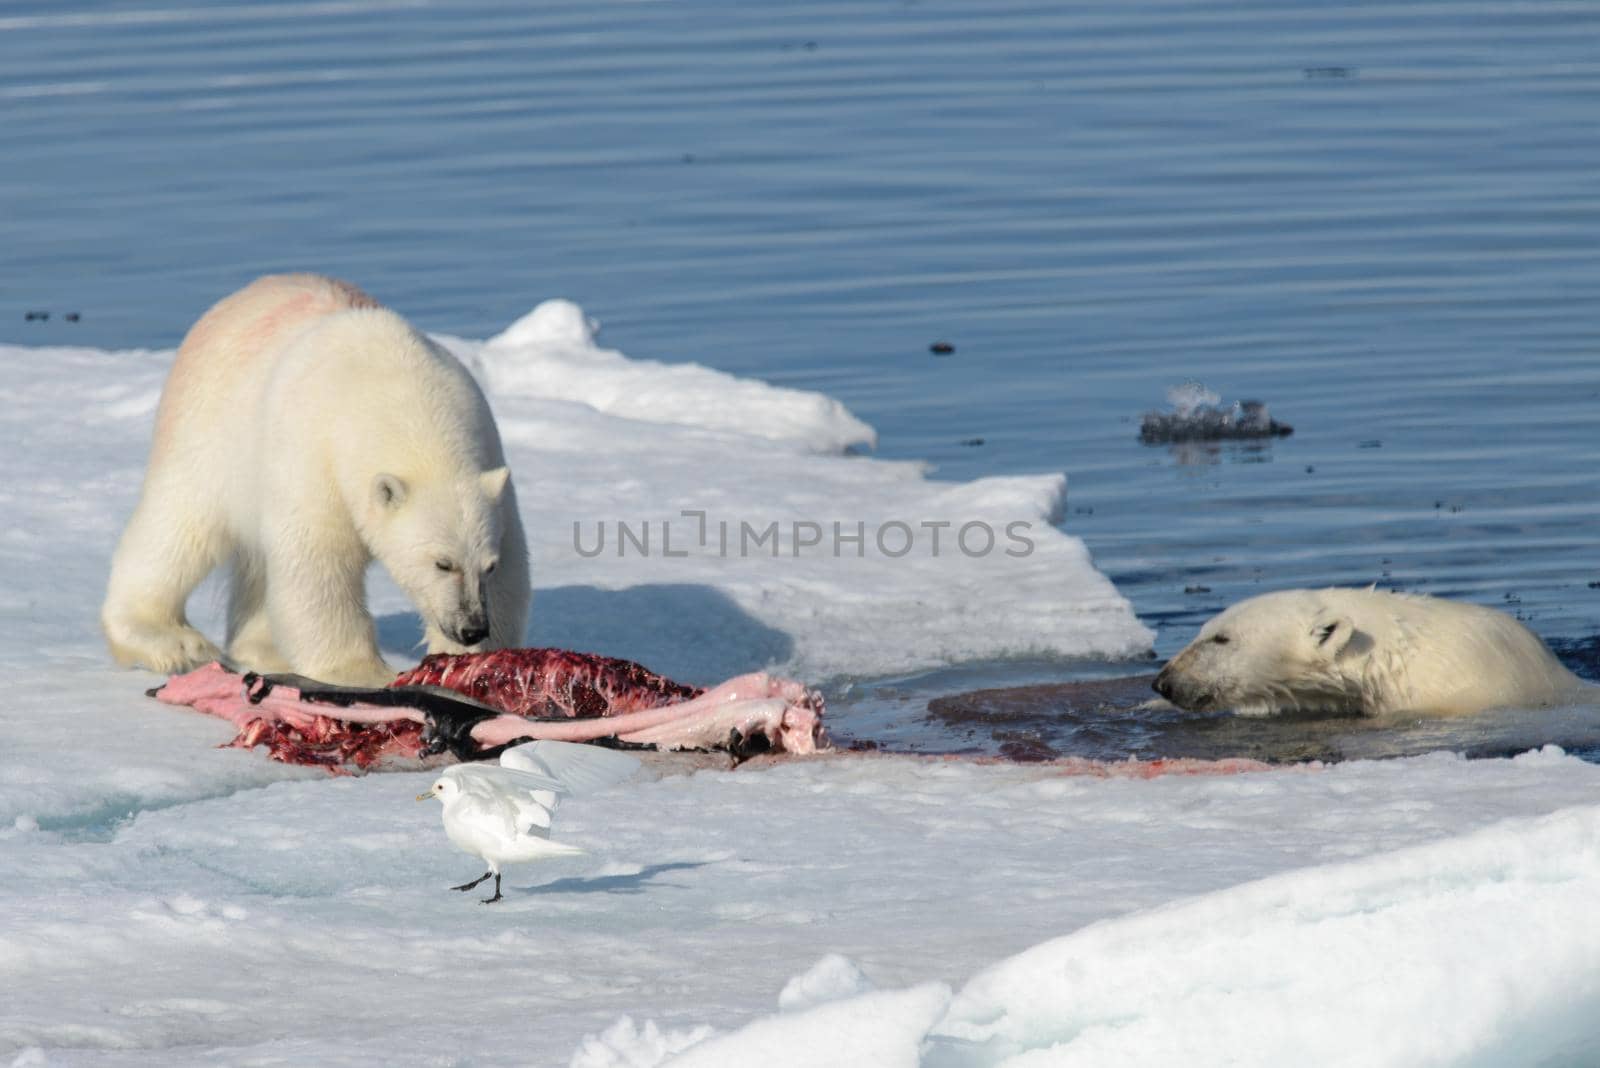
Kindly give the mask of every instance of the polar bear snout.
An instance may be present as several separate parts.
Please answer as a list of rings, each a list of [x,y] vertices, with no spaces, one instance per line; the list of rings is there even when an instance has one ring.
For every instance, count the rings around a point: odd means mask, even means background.
[[[431,608],[423,607],[422,616],[428,628],[428,652],[460,653],[480,650],[494,635],[493,625],[494,611],[487,590],[480,589],[474,594],[471,583],[445,582],[418,590],[413,599],[420,607],[432,604]]]
[[[1214,705],[1216,696],[1211,687],[1200,684],[1184,670],[1184,655],[1180,654],[1167,664],[1158,674],[1152,684],[1153,691],[1179,707],[1189,711],[1206,711]]]
[[[438,629],[452,642],[464,647],[477,646],[488,638],[491,632],[488,592],[481,579],[475,584],[458,570],[446,578],[447,588],[454,586],[447,611],[441,612],[437,620]]]
[[[474,646],[485,640],[488,636],[490,631],[486,618],[480,616],[470,620],[457,631],[450,634],[451,639],[464,646]]]

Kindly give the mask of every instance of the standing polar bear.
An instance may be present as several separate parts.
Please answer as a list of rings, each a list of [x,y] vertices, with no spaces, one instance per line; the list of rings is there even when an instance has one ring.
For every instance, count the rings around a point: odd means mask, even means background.
[[[186,670],[219,656],[219,650],[185,619],[185,600],[202,578],[226,559],[232,567],[227,620],[227,655],[240,666],[259,671],[290,671],[334,684],[382,686],[395,676],[379,655],[374,624],[366,606],[365,570],[378,559],[422,615],[430,653],[519,645],[531,600],[525,539],[496,427],[483,393],[458,360],[352,285],[315,275],[267,276],[214,305],[192,328],[180,348],[161,397],[142,496],[115,553],[101,622],[116,659],[164,673]]]
[[[1207,622],[1193,641],[1166,665],[1153,683],[1157,692],[1182,708],[1198,711],[1229,709],[1242,714],[1261,715],[1304,709],[1375,715],[1405,712],[1441,716],[1464,714],[1494,707],[1526,707],[1595,700],[1600,692],[1564,668],[1531,631],[1508,615],[1480,606],[1425,596],[1364,589],[1332,589],[1273,592],[1242,601]]]

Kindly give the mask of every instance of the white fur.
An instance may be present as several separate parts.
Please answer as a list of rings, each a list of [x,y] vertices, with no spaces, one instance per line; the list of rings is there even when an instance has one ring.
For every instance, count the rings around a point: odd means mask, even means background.
[[[1378,715],[1406,712],[1429,715],[1458,715],[1493,707],[1532,707],[1594,698],[1596,691],[1563,667],[1529,629],[1508,615],[1481,606],[1372,589],[1285,590],[1244,600],[1207,622],[1192,643],[1171,660],[1158,677],[1156,689],[1182,707],[1199,710],[1228,709],[1247,715],[1311,709]]]
[[[429,651],[459,652],[486,623],[489,635],[470,648],[498,648],[521,643],[530,597],[524,536],[493,418],[480,389],[456,359],[352,286],[315,275],[265,277],[214,305],[184,339],[163,392],[142,496],[116,551],[101,621],[116,659],[162,672],[183,671],[218,656],[218,649],[186,621],[184,605],[195,584],[224,560],[232,564],[227,652],[238,665],[260,671],[292,671],[335,684],[378,685],[394,678],[380,657],[365,595],[365,568],[379,559],[423,616]]]

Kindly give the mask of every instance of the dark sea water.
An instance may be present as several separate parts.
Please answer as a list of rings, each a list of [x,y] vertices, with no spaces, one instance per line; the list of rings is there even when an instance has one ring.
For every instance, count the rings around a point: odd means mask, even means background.
[[[605,325],[604,341],[634,357],[693,361],[835,395],[881,431],[880,456],[933,460],[941,477],[1065,470],[1072,480],[1067,522],[1172,653],[1205,617],[1242,596],[1282,586],[1368,583],[1464,598],[1516,611],[1547,638],[1581,642],[1600,626],[1600,395],[1600,4],[1577,2],[1231,3],[830,2],[812,3],[239,3],[146,0],[0,4],[0,341],[172,347],[200,308],[263,271],[312,268],[350,277],[430,330],[485,338],[547,296],[573,297]],[[1233,399],[1259,398],[1296,433],[1267,444],[1162,447],[1137,442],[1138,417],[1189,378]],[[835,706],[922,711],[926,694],[1068,677],[1083,666],[988,664],[860,689]]]

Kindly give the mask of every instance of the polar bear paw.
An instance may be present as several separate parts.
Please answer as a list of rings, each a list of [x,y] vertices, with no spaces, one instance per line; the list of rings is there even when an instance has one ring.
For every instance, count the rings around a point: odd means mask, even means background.
[[[117,622],[107,621],[106,634],[115,659],[124,665],[142,667],[161,674],[181,674],[222,658],[221,650],[194,628],[185,624],[156,624],[145,622]]]

